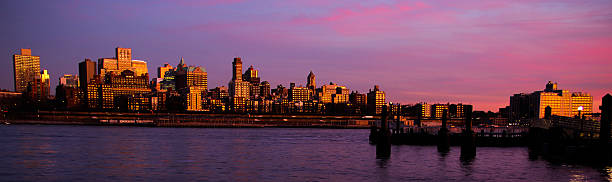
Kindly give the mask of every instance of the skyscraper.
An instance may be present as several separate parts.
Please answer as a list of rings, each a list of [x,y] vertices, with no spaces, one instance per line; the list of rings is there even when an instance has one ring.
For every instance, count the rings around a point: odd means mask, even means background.
[[[132,67],[132,52],[130,48],[123,48],[117,47],[115,50],[117,62],[119,71],[121,71],[129,69]],[[139,76],[141,75],[136,75]]]
[[[92,61],[89,59],[85,59],[84,61],[79,63],[79,78],[80,82],[79,82],[81,89],[85,94],[86,92],[87,84],[93,79],[96,74],[96,63]]]
[[[232,80],[242,80],[242,62],[240,57],[236,57],[232,63],[233,67],[233,75]]]
[[[308,88],[314,91],[314,90],[316,87],[315,75],[314,74],[311,70],[307,77],[307,86],[306,84],[307,88]]]
[[[206,91],[207,89],[207,74],[206,69],[198,66],[186,66],[184,65],[184,61],[185,60],[181,59],[181,63],[182,65],[178,67],[177,68],[175,72],[175,80],[176,88],[177,90],[186,88],[191,87],[201,87],[200,90],[202,90]]]
[[[140,60],[132,60],[131,62],[132,66],[131,69],[133,69],[133,70],[137,76],[142,76],[140,75],[148,74],[148,71],[147,62]]]
[[[40,56],[31,56],[31,49],[21,49],[21,54],[16,54],[13,56],[14,70],[14,86],[16,92],[26,92],[28,86],[34,83],[37,76],[40,76]]]
[[[251,97],[250,96],[251,84],[248,82],[242,80],[242,65],[241,58],[236,57],[232,63],[233,76],[231,80],[228,85],[229,89],[230,101],[230,105],[233,111],[245,111],[246,100]]]

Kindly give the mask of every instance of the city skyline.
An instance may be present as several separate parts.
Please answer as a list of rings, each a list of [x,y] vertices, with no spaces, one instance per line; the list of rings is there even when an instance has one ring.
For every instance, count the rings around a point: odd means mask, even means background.
[[[15,25],[2,30],[2,49],[7,51],[2,66],[11,69],[11,55],[17,54],[20,48],[32,48],[33,56],[40,56],[41,69],[47,69],[51,75],[51,88],[55,88],[58,78],[64,74],[78,74],[78,63],[87,58],[94,60],[113,54],[108,47],[129,47],[134,49],[134,59],[146,60],[151,79],[153,71],[164,63],[174,65],[181,56],[191,65],[202,66],[208,71],[210,88],[226,85],[232,76],[228,66],[234,56],[242,57],[247,63],[243,69],[252,64],[272,86],[282,84],[287,87],[290,82],[305,86],[305,77],[311,69],[316,74],[319,85],[332,82],[360,91],[366,91],[376,84],[385,90],[388,101],[406,104],[421,102],[435,103],[460,102],[474,105],[477,110],[495,110],[508,105],[511,94],[540,90],[547,81],[557,81],[563,89],[591,93],[595,108],[601,103],[601,98],[611,85],[612,55],[607,54],[612,47],[610,15],[599,13],[611,6],[611,2],[593,1],[587,3],[553,2],[541,2],[531,6],[521,2],[467,2],[463,6],[451,5],[447,2],[410,2],[332,3],[332,8],[320,8],[330,2],[297,3],[298,7],[286,7],[281,3],[262,2],[258,7],[247,1],[217,1],[206,3],[183,1],[176,3],[158,1],[146,5],[122,2],[120,6],[95,2],[54,2],[51,8],[42,8],[50,5],[38,1],[25,11],[37,11],[37,13],[16,13],[11,3],[29,6],[26,2],[3,2],[3,20],[18,21]],[[93,6],[111,9],[124,8],[118,15],[92,17],[78,12]],[[203,17],[203,21],[187,19],[176,23],[177,17],[141,16],[162,10],[183,15],[190,13]],[[12,89],[12,70],[5,70],[0,86],[5,89]],[[372,22],[393,17],[404,17],[414,21],[416,25],[390,21]],[[266,4],[284,8],[264,11],[251,17],[245,17]],[[214,15],[226,11],[232,12],[235,7],[249,7],[233,16],[223,17]],[[99,23],[113,26],[126,25],[126,30],[98,27]],[[310,13],[305,10],[294,13],[283,12],[293,8],[318,9]],[[381,28],[358,25],[357,20],[363,20]],[[459,35],[438,32],[441,28],[450,28]],[[277,19],[268,20],[271,12],[282,13]],[[61,11],[63,5],[70,5],[75,11]],[[501,22],[492,22],[486,15],[495,15]],[[543,4],[555,4],[557,8],[545,10]],[[42,30],[27,28],[39,24],[46,26]],[[209,13],[199,13],[195,10],[217,10]],[[303,35],[288,25],[297,26]],[[257,28],[259,22],[267,31]],[[477,20],[489,20],[477,25]],[[481,30],[486,36],[476,36]],[[503,33],[510,33],[512,37],[504,37]],[[228,19],[219,25],[221,19]],[[90,13],[103,13],[96,10]],[[73,19],[69,16],[80,16]]]

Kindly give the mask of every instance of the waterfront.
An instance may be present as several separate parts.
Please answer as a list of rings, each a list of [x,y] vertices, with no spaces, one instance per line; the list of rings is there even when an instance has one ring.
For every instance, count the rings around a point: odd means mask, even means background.
[[[453,147],[447,155],[438,154],[435,146],[392,146],[390,160],[375,159],[375,146],[368,144],[369,130],[294,128],[168,128],[57,125],[0,125],[0,143],[3,148],[0,152],[0,181],[150,181],[154,180],[169,181],[203,180],[208,181],[401,181],[411,180],[432,181],[564,181],[580,180],[601,181],[612,180],[612,168],[583,166],[570,164],[553,163],[538,159],[530,159],[526,148],[521,147],[505,148],[484,147],[478,148],[476,158],[472,161],[461,161],[459,148]]]

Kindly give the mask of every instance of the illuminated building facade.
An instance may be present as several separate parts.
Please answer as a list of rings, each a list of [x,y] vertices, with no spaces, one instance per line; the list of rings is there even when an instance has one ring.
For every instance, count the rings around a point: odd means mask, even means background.
[[[516,94],[510,97],[510,120],[515,121],[519,121],[523,119],[538,118],[544,118],[545,114],[545,108],[549,105],[551,108],[551,115],[570,117],[578,116],[579,108],[582,108],[581,115],[590,115],[592,112],[592,98],[591,94],[578,92],[572,93],[567,90],[561,90],[557,89],[557,84],[549,81],[546,85],[546,89],[542,91],[537,91],[530,94]]]
[[[385,94],[384,92],[380,90],[378,85],[375,85],[373,90],[370,90],[370,91],[367,95],[368,112],[371,114],[381,114],[383,105],[385,105]]]
[[[431,117],[434,118],[442,118],[443,113],[446,109],[447,112],[449,109],[449,105],[447,104],[433,104],[431,107]]]
[[[427,103],[420,103],[416,105],[418,112],[419,116],[423,118],[430,118],[431,116],[431,105]]]
[[[207,88],[207,73],[205,69],[200,67],[189,66],[187,67],[177,68],[175,79],[176,89],[181,89],[194,86],[197,87],[202,87],[205,91]]]
[[[307,82],[306,87],[311,90],[312,93],[314,93],[316,88],[316,77],[312,71],[311,70],[307,77]]]
[[[163,79],[168,71],[174,70],[174,69],[171,65],[166,63],[163,67],[158,67],[158,74],[157,78],[159,78]]]
[[[139,76],[141,75],[148,74],[147,62],[140,60],[132,60],[131,63],[132,63],[132,67],[129,69],[132,69],[134,71],[135,75]]]
[[[206,94],[206,89],[203,87],[193,86],[191,86],[180,90],[184,93],[181,94],[185,97],[185,110],[190,111],[204,111],[203,105],[203,101],[204,97]]]
[[[148,75],[148,70],[146,61],[136,60],[132,60],[132,52],[130,48],[123,48],[117,47],[115,50],[115,58],[98,58],[98,73],[103,79],[107,75],[112,73],[117,75],[121,74],[124,70],[129,70],[133,72],[135,76],[139,76]]]
[[[310,100],[310,98],[309,89],[305,87],[294,87],[289,90],[289,95],[290,101],[295,102],[305,102],[309,100]]]
[[[32,84],[40,75],[40,56],[32,56],[31,49],[21,49],[21,54],[17,54],[13,55],[14,71],[13,69],[14,77],[14,83],[15,91],[18,92],[23,93],[27,91],[28,85],[32,85]]]

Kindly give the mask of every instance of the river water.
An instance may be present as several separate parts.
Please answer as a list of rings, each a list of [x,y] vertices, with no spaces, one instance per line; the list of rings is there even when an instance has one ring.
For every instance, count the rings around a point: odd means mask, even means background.
[[[595,167],[549,162],[538,159],[530,159],[526,148],[478,148],[476,158],[470,161],[460,160],[460,148],[453,148],[446,154],[438,153],[435,146],[392,146],[391,158],[387,159],[376,159],[375,146],[368,144],[369,130],[289,128],[163,128],[137,127],[95,126],[10,125],[0,125],[0,181],[206,181],[406,181],[410,180],[429,181],[612,181],[612,167]]]

